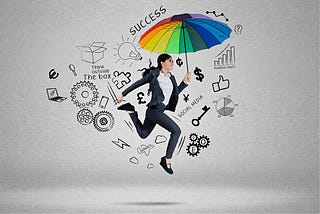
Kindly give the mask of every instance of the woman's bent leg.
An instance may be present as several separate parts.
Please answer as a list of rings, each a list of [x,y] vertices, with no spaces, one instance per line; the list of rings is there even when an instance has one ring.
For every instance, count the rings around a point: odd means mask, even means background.
[[[156,124],[156,123],[151,120],[151,119],[146,116],[143,125],[141,122],[138,117],[138,113],[136,112],[129,114],[136,128],[137,132],[140,137],[144,139],[145,138],[150,135],[150,134],[154,128]]]
[[[166,152],[166,157],[167,159],[171,159],[177,143],[180,135],[181,133],[181,131],[178,125],[168,116],[164,113],[163,112],[163,111],[154,110],[147,113],[147,118],[149,118],[154,122],[158,124],[162,127],[171,132],[170,138],[169,141]]]

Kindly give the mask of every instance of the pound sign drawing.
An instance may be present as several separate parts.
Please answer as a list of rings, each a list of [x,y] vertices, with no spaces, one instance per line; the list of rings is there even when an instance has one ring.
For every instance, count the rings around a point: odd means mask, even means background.
[[[144,93],[143,92],[139,92],[137,95],[137,100],[139,101],[138,104],[144,104],[147,102],[142,100],[144,96]]]

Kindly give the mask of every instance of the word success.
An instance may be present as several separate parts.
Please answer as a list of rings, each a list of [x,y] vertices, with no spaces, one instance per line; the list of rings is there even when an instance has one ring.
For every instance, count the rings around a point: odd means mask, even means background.
[[[135,35],[138,32],[143,28],[144,28],[149,24],[150,24],[167,11],[165,7],[164,9],[164,6],[160,6],[159,10],[157,9],[152,13],[147,14],[146,16],[133,26],[129,29],[131,35]]]

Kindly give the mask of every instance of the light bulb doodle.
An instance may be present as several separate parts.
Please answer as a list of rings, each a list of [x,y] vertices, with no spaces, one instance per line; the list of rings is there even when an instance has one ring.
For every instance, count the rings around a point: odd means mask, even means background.
[[[130,42],[125,42],[121,44],[118,49],[118,54],[121,59],[126,60],[130,60],[128,59],[135,60],[141,60],[142,58],[140,54],[137,50],[135,46]]]
[[[117,52],[117,53],[113,55],[116,56],[120,57],[116,60],[116,63],[121,60],[123,60],[124,61],[122,65],[126,64],[125,63],[125,61],[131,61],[130,68],[133,62],[133,61],[137,61],[142,60],[142,57],[140,53],[132,42],[128,41],[128,38],[125,42],[123,37],[122,35],[122,43],[120,44],[116,44],[119,46],[115,48],[114,48]]]

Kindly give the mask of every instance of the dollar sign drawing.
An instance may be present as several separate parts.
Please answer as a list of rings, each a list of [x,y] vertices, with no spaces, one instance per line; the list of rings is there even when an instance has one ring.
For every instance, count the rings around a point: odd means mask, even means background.
[[[52,69],[49,71],[49,78],[52,79],[56,79],[59,75],[60,74],[54,71],[56,70]]]
[[[204,76],[201,72],[201,68],[200,70],[197,66],[194,71],[194,74],[197,76],[196,79],[199,80],[201,83],[204,78]]]
[[[183,64],[183,61],[178,57],[178,59],[176,61],[177,64],[180,68]]]
[[[146,102],[147,101],[142,101],[144,94],[143,92],[139,92],[137,95],[137,100],[139,101],[138,104],[145,104]]]

